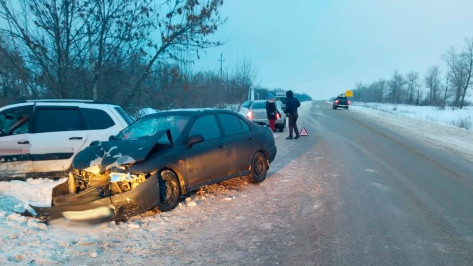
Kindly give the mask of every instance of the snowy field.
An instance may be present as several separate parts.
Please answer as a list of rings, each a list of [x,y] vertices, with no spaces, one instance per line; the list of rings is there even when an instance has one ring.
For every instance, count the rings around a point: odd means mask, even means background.
[[[146,231],[152,232],[158,239],[142,239],[149,245],[161,245],[173,237],[186,237],[184,236],[171,236],[170,232],[162,229],[167,227],[178,228],[180,221],[175,221],[171,227],[169,220],[171,213],[153,213],[135,218],[125,223],[107,223],[91,227],[84,227],[68,224],[58,224],[46,225],[33,218],[19,215],[27,210],[31,211],[29,204],[41,206],[47,206],[51,200],[51,188],[64,180],[55,181],[46,179],[32,179],[25,181],[0,182],[0,264],[20,264],[47,265],[71,263],[71,257],[82,259],[74,264],[90,265],[104,252],[133,256],[137,258],[124,264],[144,263],[138,258],[141,256],[153,258],[154,254],[146,254],[146,249],[136,242],[135,234],[141,235],[146,238]],[[460,110],[440,110],[429,107],[414,107],[397,105],[361,104],[355,104],[347,111],[395,128],[401,131],[438,146],[446,147],[473,162],[473,134],[472,121],[473,111],[471,107]],[[192,212],[192,207],[207,199],[216,197],[211,190],[222,189],[217,184],[202,190],[192,197],[187,198],[185,202],[179,204],[174,215],[180,216],[182,212]],[[232,191],[225,191],[224,195],[221,200],[229,201],[233,200]],[[300,109],[301,116],[310,106],[311,102],[304,102]],[[108,260],[100,260],[101,263],[110,264],[119,263],[118,257]],[[123,235],[111,242],[103,238],[115,234]],[[172,260],[160,260],[166,264],[174,264]],[[284,138],[286,134],[277,134],[277,138]],[[194,212],[193,217],[205,219]],[[245,186],[245,182],[238,181],[240,186]],[[193,222],[184,219],[181,223]],[[457,125],[470,125],[461,128]],[[277,149],[284,149],[283,145]]]
[[[396,104],[362,103],[356,104],[355,102],[356,107],[360,106],[385,112],[402,116],[410,117],[429,121],[442,124],[473,130],[473,107],[469,106],[462,109],[447,107],[443,110],[438,107],[428,106],[416,106]]]

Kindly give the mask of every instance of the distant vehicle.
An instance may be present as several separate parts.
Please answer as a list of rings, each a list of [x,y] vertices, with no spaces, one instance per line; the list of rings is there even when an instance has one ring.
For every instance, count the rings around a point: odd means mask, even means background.
[[[244,116],[246,117],[246,116],[253,101],[251,100],[247,101],[246,101],[242,103],[238,111],[238,113],[239,113]]]
[[[269,126],[269,120],[267,119],[266,106],[266,100],[256,100],[252,102],[246,115],[247,118],[255,123],[263,125]],[[275,122],[275,128],[282,132],[283,132],[286,126],[286,115],[282,107],[282,102],[276,99],[276,108],[278,112],[276,115],[277,118]]]
[[[168,211],[176,207],[180,197],[203,186],[239,176],[248,176],[251,182],[256,183],[264,181],[270,164],[275,158],[277,149],[270,129],[255,124],[235,112],[217,109],[180,109],[161,112],[144,116],[123,130],[109,141],[95,143],[78,154],[73,163],[73,169],[67,181],[55,187],[52,194],[52,207],[33,207],[40,217],[58,218],[63,217],[73,220],[106,219],[124,219],[146,211],[156,206],[160,211]]]
[[[333,109],[342,108],[349,109],[350,102],[347,97],[342,96],[338,96],[333,102]]]
[[[77,100],[49,99],[51,100],[36,100],[0,107],[0,180],[21,179],[32,177],[48,176],[53,177],[66,176],[71,167],[72,160],[79,151],[90,145],[92,141],[106,140],[133,122],[133,118],[118,105],[100,103],[95,101]]]

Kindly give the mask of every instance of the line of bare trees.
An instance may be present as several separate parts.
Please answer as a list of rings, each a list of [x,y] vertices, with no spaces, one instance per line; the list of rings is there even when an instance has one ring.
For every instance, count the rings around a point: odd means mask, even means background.
[[[210,72],[193,74],[189,67],[203,49],[221,45],[219,41],[214,41],[210,38],[225,21],[218,12],[224,0],[4,0],[0,0],[0,106],[22,99],[55,98],[93,99],[117,103],[129,109],[136,109],[145,105],[157,108],[168,108],[172,105],[185,106],[209,106],[209,102],[200,102],[203,95],[207,95],[215,102],[228,98],[241,103],[254,77],[244,64],[223,77]]]
[[[465,101],[465,97],[473,85],[472,77],[473,73],[473,39],[466,39],[466,44],[464,48],[459,51],[452,48],[444,54],[442,58],[446,65],[446,73],[443,78],[439,65],[435,65],[429,68],[422,81],[418,72],[412,72],[402,75],[396,70],[390,80],[381,79],[368,85],[358,84],[354,90],[354,100],[368,102],[383,102],[401,104],[432,105],[442,107],[449,105],[455,107],[461,108],[469,103]]]

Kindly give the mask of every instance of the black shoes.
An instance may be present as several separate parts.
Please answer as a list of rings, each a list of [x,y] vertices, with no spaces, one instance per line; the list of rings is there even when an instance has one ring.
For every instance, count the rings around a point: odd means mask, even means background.
[[[297,139],[301,136],[297,135],[297,136],[293,138],[296,139]]]
[[[292,136],[288,136],[288,137],[285,138],[287,139],[293,139],[293,137]]]

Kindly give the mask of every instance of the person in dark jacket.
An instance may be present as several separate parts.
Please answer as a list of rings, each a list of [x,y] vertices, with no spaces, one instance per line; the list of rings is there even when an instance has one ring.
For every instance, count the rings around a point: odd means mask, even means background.
[[[275,100],[275,96],[270,93],[268,96],[268,100],[266,102],[266,110],[267,116],[269,123],[269,125],[273,133],[275,130],[275,123],[277,112]]]
[[[297,125],[298,114],[297,110],[300,105],[300,103],[298,99],[294,97],[293,92],[290,90],[286,92],[286,112],[289,118],[289,136],[285,139],[298,139],[299,137],[299,133]],[[293,132],[295,133],[295,137],[294,138]]]

